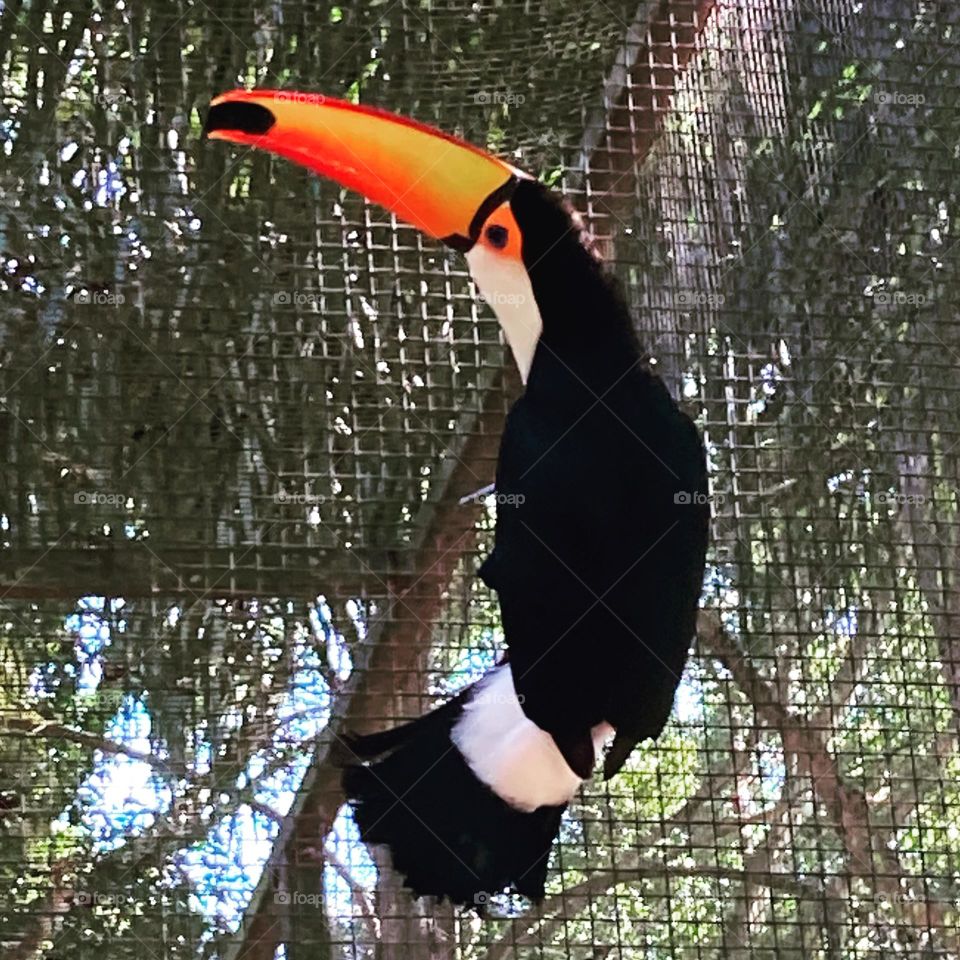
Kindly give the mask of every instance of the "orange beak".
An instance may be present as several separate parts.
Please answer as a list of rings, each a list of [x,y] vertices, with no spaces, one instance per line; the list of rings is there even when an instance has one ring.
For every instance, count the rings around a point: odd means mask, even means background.
[[[469,144],[433,128],[389,113],[320,95],[280,91],[249,91],[235,90],[213,99],[204,130],[207,137],[245,144],[278,154],[360,193],[396,214],[400,219],[464,252],[472,246],[488,214],[508,198],[519,178],[528,176],[505,162]]]

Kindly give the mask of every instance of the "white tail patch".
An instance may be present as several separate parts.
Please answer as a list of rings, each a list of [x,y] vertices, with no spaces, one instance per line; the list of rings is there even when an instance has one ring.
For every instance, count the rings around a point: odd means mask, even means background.
[[[551,736],[526,717],[516,694],[509,665],[504,664],[497,667],[479,681],[451,733],[451,739],[465,759],[475,776],[514,808],[529,812],[546,805],[555,806],[565,804],[572,798],[582,781],[569,767]],[[606,723],[593,729],[594,746],[597,751],[613,730]]]

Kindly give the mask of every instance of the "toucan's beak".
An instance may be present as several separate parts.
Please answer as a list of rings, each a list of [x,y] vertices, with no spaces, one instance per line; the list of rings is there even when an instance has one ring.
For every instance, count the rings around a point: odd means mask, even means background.
[[[279,91],[249,91],[235,90],[213,99],[204,130],[207,137],[246,144],[281,155],[355,190],[431,236],[464,251],[471,247],[489,213],[508,198],[518,178],[527,176],[500,159],[433,128],[377,109],[359,106],[322,95]]]

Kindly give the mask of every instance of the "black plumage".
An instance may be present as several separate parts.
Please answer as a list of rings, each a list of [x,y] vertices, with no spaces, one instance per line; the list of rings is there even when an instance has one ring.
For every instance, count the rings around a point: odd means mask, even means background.
[[[618,772],[638,741],[659,735],[667,720],[693,634],[704,572],[709,517],[704,449],[693,423],[673,402],[661,380],[645,366],[629,313],[616,283],[604,271],[567,206],[539,183],[522,180],[513,192],[510,209],[522,233],[522,256],[544,324],[525,389],[508,414],[498,459],[496,545],[479,572],[499,598],[514,685],[525,715],[552,736],[571,769],[582,779],[590,776],[595,760],[591,728],[606,721],[617,730],[603,767],[606,777]],[[543,897],[549,851],[566,804],[525,812],[515,809],[475,777],[450,737],[474,686],[430,714],[394,730],[350,740],[353,759],[343,777],[363,841],[389,845],[395,866],[415,893],[447,896],[458,903],[506,888],[535,898]]]
[[[618,771],[637,742],[659,734],[668,717],[693,633],[704,571],[709,519],[705,458],[702,443],[692,422],[674,403],[660,378],[646,369],[626,304],[618,287],[593,254],[567,206],[555,195],[534,181],[522,181],[510,201],[523,236],[522,253],[544,325],[525,390],[508,415],[497,466],[498,510],[494,550],[479,571],[486,583],[498,592],[515,684],[528,717],[553,735],[575,770],[583,771],[591,727],[605,720],[618,731],[605,765],[606,777]]]
[[[345,742],[343,784],[364,841],[389,846],[394,864],[416,893],[449,896],[459,902],[508,888],[535,898],[543,895],[550,848],[566,804],[594,767],[596,743],[613,727],[617,733],[603,765],[608,777],[620,769],[637,742],[659,734],[669,714],[694,628],[705,563],[708,519],[705,453],[694,426],[643,362],[624,297],[589,250],[575,217],[557,196],[510,165],[420,123],[324,96],[237,90],[215,98],[204,130],[209,136],[276,152],[383,203],[397,215],[465,254],[476,284],[492,304],[527,383],[506,424],[497,469],[498,512],[494,550],[479,572],[499,596],[509,660],[451,701],[409,725]]]
[[[457,903],[483,906],[490,895],[507,888],[533,899],[543,898],[551,845],[558,831],[565,805],[544,807],[528,813],[513,809],[472,774],[463,756],[451,745],[450,732],[460,715],[461,704],[474,692],[472,686],[444,705],[415,721],[382,733],[348,738],[343,753],[351,758],[343,774],[344,791],[353,803],[355,820],[364,843],[388,846],[394,868],[404,877],[407,886],[415,896],[430,895]],[[367,766],[357,761],[376,760]]]

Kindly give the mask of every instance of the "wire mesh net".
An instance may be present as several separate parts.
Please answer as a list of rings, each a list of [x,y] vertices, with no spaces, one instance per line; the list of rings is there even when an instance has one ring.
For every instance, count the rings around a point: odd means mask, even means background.
[[[7,958],[281,958],[832,958],[960,955],[958,439],[956,196],[960,9],[949,0],[752,0],[746,3],[399,0],[339,6],[322,2],[4,0],[0,16],[0,941]],[[478,300],[460,260],[351,194],[264,155],[204,147],[199,132],[210,96],[239,84],[314,89],[399,110],[492,148],[565,191],[588,219],[624,284],[650,357],[704,433],[710,462],[714,528],[699,631],[668,729],[611,782],[588,781],[565,817],[542,905],[494,894],[480,911],[409,898],[389,866],[359,842],[329,754],[344,728],[367,732],[419,714],[490,667],[503,643],[496,600],[475,575],[493,534],[490,498],[462,499],[491,482],[503,415],[519,389],[490,308]]]

